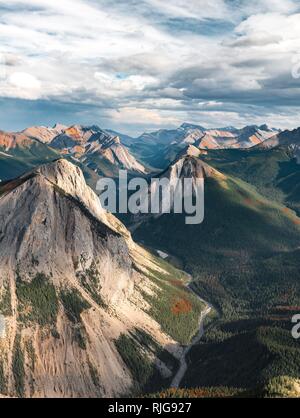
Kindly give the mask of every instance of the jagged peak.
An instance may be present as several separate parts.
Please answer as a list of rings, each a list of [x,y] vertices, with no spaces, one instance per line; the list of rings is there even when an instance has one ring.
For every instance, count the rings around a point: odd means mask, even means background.
[[[97,125],[93,124],[95,125],[81,126],[81,128],[82,130],[87,131],[94,131],[99,132],[104,130],[102,129]]]
[[[96,218],[116,231],[119,227],[119,222],[113,217],[108,214],[102,207],[99,198],[90,187],[86,184],[84,176],[80,168],[65,159],[59,159],[50,163],[40,166],[32,171],[24,174],[24,175],[16,179],[6,183],[4,192],[7,192],[3,196],[27,184],[31,191],[30,197],[35,186],[39,189],[50,185],[53,187],[64,196],[69,196],[82,205]],[[38,198],[38,193],[35,197]]]
[[[185,122],[180,125],[181,130],[182,129],[197,129],[205,131],[207,129],[199,125],[191,123],[189,123]]]
[[[199,148],[193,144],[190,144],[179,153],[177,158],[181,158],[187,156],[195,157],[199,157],[200,155],[207,154],[207,151]]]
[[[57,123],[55,123],[52,129],[59,130],[57,131],[62,131],[68,128],[67,127],[67,126],[63,124]]]
[[[300,137],[300,127],[299,127],[297,128],[296,128],[290,131],[287,130],[282,132],[283,133],[292,133],[294,135],[299,135]]]
[[[115,136],[114,138],[114,142],[117,144],[121,144],[121,141],[119,136]]]
[[[190,143],[185,151],[186,156],[193,156],[197,157],[201,154],[201,150],[195,146],[191,144]]]
[[[69,161],[63,158],[58,158],[60,159],[55,160],[50,163],[39,166],[34,172],[42,175],[52,182],[58,185],[58,182],[62,180],[67,181],[71,176],[74,182],[74,179],[78,178],[82,181],[85,181],[83,174],[80,168],[76,166]]]
[[[259,129],[260,129],[258,125],[249,125],[245,126],[242,128],[241,129],[242,132],[254,132],[258,130]]]
[[[225,180],[226,176],[206,163],[198,156],[192,155],[188,155],[186,152],[184,155],[177,158],[161,176],[166,176],[170,175],[175,172],[176,172],[177,177],[182,177],[210,178],[215,178]]]
[[[92,189],[87,185],[82,171],[80,168],[64,158],[60,158],[50,163],[41,166],[29,173],[23,176],[23,181],[36,176],[38,180],[42,177],[46,181],[63,193],[63,195],[67,195],[74,199],[87,210],[97,219],[108,226],[112,230],[122,235],[127,238],[129,244],[131,244],[131,235],[122,223],[114,216],[106,211],[101,205],[100,199]]]
[[[259,126],[259,129],[262,130],[267,131],[271,130],[267,124],[263,124]]]
[[[210,130],[216,130],[225,131],[234,132],[238,131],[238,128],[235,127],[231,125],[227,126],[219,128],[214,128]]]

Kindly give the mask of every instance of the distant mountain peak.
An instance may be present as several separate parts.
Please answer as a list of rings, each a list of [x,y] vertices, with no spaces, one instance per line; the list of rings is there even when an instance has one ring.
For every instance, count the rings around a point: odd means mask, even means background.
[[[59,130],[57,131],[62,131],[68,128],[66,127],[68,126],[59,123],[55,123],[55,124],[52,129]]]
[[[198,157],[201,153],[202,151],[198,148],[195,146],[191,144],[189,144],[186,149],[182,151],[181,155],[184,156]]]
[[[185,122],[180,125],[181,130],[182,129],[197,129],[205,131],[207,129],[199,125],[191,123],[189,123]]]
[[[49,132],[41,128],[33,133],[38,140],[47,142],[50,146],[59,152],[64,155],[69,155],[84,163],[89,168],[99,174],[103,174],[102,170],[114,170],[120,167],[128,170],[143,173],[146,171],[143,165],[136,160],[136,159],[122,143],[120,137],[110,133],[102,129],[96,125],[85,126],[79,125],[73,125],[69,127],[65,127],[60,131]],[[112,167],[107,169],[106,159]]]
[[[224,179],[226,178],[222,173],[215,169],[205,162],[199,157],[203,151],[199,150],[200,153],[198,155],[194,149],[196,147],[190,146],[183,155],[178,157],[160,177],[174,177],[175,173],[176,173],[177,178],[187,178],[191,177],[198,178],[207,178]]]
[[[269,131],[270,129],[267,124],[264,124],[258,127],[260,128],[258,129],[262,130]]]

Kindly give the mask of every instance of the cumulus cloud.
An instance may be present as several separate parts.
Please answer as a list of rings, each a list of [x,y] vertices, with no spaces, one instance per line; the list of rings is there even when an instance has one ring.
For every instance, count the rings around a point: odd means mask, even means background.
[[[123,126],[132,133],[153,126],[169,126],[187,120],[211,126],[271,122],[278,126],[299,124],[299,79],[291,77],[299,66],[300,6],[297,0],[215,0],[192,0],[188,2],[181,0],[96,0],[11,0],[7,2],[0,0],[0,88],[1,106],[9,99],[23,104],[24,99],[43,103],[47,102],[59,108],[59,104],[68,104],[82,123],[93,118],[95,123],[103,123],[116,129]],[[61,113],[61,122],[70,118],[66,105]],[[44,123],[41,111],[36,122]]]

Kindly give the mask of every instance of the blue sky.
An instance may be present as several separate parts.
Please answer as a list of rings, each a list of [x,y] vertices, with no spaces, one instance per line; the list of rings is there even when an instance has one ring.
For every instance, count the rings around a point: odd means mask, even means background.
[[[210,127],[267,123],[280,128],[292,128],[300,125],[300,42],[300,1],[288,0],[189,0],[59,0],[16,0],[0,1],[0,129],[17,130],[33,124],[51,125],[57,122],[68,124],[78,123],[87,124],[93,123],[134,135],[146,130],[176,126],[186,121]]]

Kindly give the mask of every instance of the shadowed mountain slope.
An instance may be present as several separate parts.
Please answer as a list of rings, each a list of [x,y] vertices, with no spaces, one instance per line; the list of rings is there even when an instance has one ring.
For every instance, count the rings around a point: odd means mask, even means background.
[[[296,213],[279,203],[271,200],[258,193],[254,187],[232,175],[221,173],[215,169],[209,169],[206,164],[200,163],[207,174],[205,182],[205,217],[203,223],[198,225],[185,225],[185,216],[178,214],[165,214],[156,219],[145,217],[134,233],[135,239],[155,247],[159,244],[163,251],[181,260],[185,269],[191,273],[194,285],[202,296],[216,307],[219,313],[219,320],[206,331],[203,342],[193,348],[190,355],[191,365],[182,384],[189,387],[206,386],[225,386],[243,388],[253,388],[271,378],[287,375],[297,378],[300,372],[300,364],[297,354],[297,342],[291,335],[291,316],[295,314],[300,303],[299,249],[300,245],[300,220]],[[249,347],[246,357],[242,347]]]

